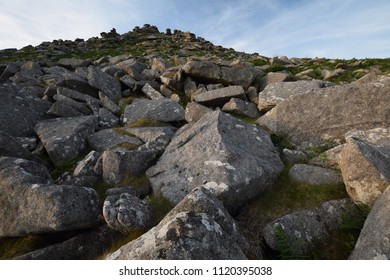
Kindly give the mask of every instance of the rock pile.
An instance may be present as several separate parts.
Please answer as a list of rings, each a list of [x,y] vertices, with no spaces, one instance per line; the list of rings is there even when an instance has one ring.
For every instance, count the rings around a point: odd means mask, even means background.
[[[340,228],[343,215],[352,213],[353,203],[362,203],[373,207],[352,258],[389,258],[389,246],[383,242],[370,254],[362,254],[367,245],[386,238],[387,231],[377,220],[382,217],[387,222],[386,189],[390,183],[390,106],[390,84],[384,76],[349,84],[338,85],[320,80],[291,81],[298,77],[311,76],[310,70],[295,76],[280,72],[264,72],[267,67],[259,67],[247,62],[266,59],[257,55],[246,55],[218,47],[192,34],[179,31],[160,33],[154,26],[147,25],[122,35],[113,30],[96,39],[44,43],[32,49],[51,57],[38,62],[6,63],[0,67],[0,221],[0,238],[19,237],[32,235],[72,233],[65,241],[24,255],[19,259],[54,259],[93,258],[105,251],[110,251],[107,259],[245,259],[250,246],[233,218],[250,201],[271,191],[288,161],[296,163],[288,173],[289,180],[322,188],[327,185],[344,184],[353,202],[347,199],[327,202],[316,208],[294,211],[264,225],[263,235],[268,246],[277,250],[277,236],[274,225],[280,225],[285,234],[303,246],[294,247],[297,253],[306,252],[312,238],[322,242]],[[67,50],[88,52],[94,47],[132,42],[137,46],[147,46],[156,50],[168,41],[179,43],[181,57],[175,56],[165,59],[160,56],[147,54],[136,57],[131,55],[105,56],[98,59],[54,58]],[[156,207],[153,203],[152,195],[158,195],[174,208],[152,228]],[[204,50],[207,46],[209,53],[230,54],[233,61],[203,57],[184,59],[198,49]],[[114,252],[109,248],[117,239],[136,231],[140,236]],[[271,66],[296,67],[303,65],[301,60],[273,58]],[[315,148],[331,148],[341,145],[327,152],[328,160],[308,160]],[[341,75],[342,68],[336,73],[323,73],[327,76]],[[18,53],[33,51],[29,46]],[[283,147],[283,136],[290,144]],[[94,239],[101,243],[94,249]],[[77,250],[84,244],[88,250]],[[15,50],[0,54],[5,57]],[[376,231],[375,239],[368,233]]]

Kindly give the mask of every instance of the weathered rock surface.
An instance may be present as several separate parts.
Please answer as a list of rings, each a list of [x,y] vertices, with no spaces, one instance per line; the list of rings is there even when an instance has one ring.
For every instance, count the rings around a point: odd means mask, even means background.
[[[372,206],[376,200],[387,187],[390,183],[390,130],[386,128],[377,128],[365,131],[357,131],[351,132],[346,135],[346,143],[341,152],[340,166],[344,182],[348,193],[355,202],[363,203]]]
[[[260,117],[260,113],[255,104],[236,98],[232,98],[230,101],[223,106],[222,111],[234,114],[238,116],[246,117],[256,119]]]
[[[120,99],[121,97],[121,87],[119,82],[114,78],[105,73],[98,68],[94,66],[89,66],[88,71],[88,81],[90,85],[96,88],[100,91],[102,92],[112,100],[115,101]]]
[[[333,86],[334,84],[318,80],[314,80],[310,81],[306,81],[286,82],[273,83],[266,86],[264,90],[259,93],[258,102],[258,108],[260,111],[265,113],[273,108],[279,103],[285,100],[294,95],[301,94],[313,91],[313,90],[330,86]]]
[[[104,129],[97,132],[93,134],[88,137],[88,142],[91,147],[98,152],[102,152],[110,149],[116,147],[121,144],[127,143],[134,146],[134,148],[143,144],[141,140],[136,137],[128,135],[126,134],[127,129],[124,128],[116,130],[115,128],[113,129]]]
[[[309,143],[316,145],[321,144],[324,140],[338,142],[344,141],[344,134],[353,129],[370,129],[383,126],[386,127],[390,124],[390,107],[385,105],[390,104],[390,85],[378,84],[367,84],[358,86],[350,85],[342,85],[323,89],[297,96],[292,96],[288,101],[279,103],[276,107],[260,118],[257,122],[260,126],[265,126],[278,135],[285,135],[294,143],[300,145],[306,145]]]
[[[232,98],[245,98],[245,94],[244,90],[242,86],[228,86],[230,87],[226,87],[209,91],[204,92],[199,94],[194,97],[194,101],[204,105],[207,106],[221,106],[221,107],[226,103]]]
[[[164,98],[164,96],[156,90],[150,85],[147,82],[142,89],[142,90],[149,98],[153,100],[162,99]]]
[[[119,118],[117,117],[112,113],[104,108],[99,108],[98,114],[99,126],[99,127],[104,128],[112,128],[117,126],[119,122]]]
[[[146,144],[138,149],[154,150],[163,151],[169,143],[174,136],[177,130],[176,128],[168,126],[164,127],[141,127],[127,128],[126,131],[133,134],[144,142]]]
[[[72,58],[62,58],[64,59],[60,59],[58,62],[59,65],[66,68],[75,70],[76,69],[79,67],[87,67],[91,64],[91,60]]]
[[[29,88],[11,84],[0,84],[0,131],[10,136],[33,136],[34,134],[33,128],[37,122],[38,122],[49,117],[45,114],[50,108],[51,104],[48,102],[41,99],[33,93],[29,92]]]
[[[278,250],[278,246],[276,236],[276,232],[282,230],[284,235],[288,238],[291,248],[293,254],[299,255],[306,254],[310,246],[314,246],[317,244],[324,244],[330,236],[331,232],[339,228],[341,224],[343,215],[353,215],[355,210],[354,205],[349,199],[344,199],[342,200],[334,200],[323,203],[320,207],[312,210],[304,210],[291,213],[281,217],[266,225],[263,230],[263,235],[266,242],[272,249]]]
[[[123,232],[130,232],[136,230],[144,229],[148,227],[151,221],[152,213],[149,205],[144,201],[135,196],[128,193],[123,193],[115,195],[111,195],[106,198],[104,202],[103,209],[103,215],[107,223],[112,229],[117,230]]]
[[[357,260],[390,260],[390,189],[390,185],[376,201],[371,210],[366,220],[354,250],[348,259]]]
[[[85,115],[78,110],[74,108],[70,105],[65,102],[59,101],[61,102],[55,101],[47,113],[56,117],[74,117],[83,116]]]
[[[105,181],[111,184],[117,184],[128,175],[142,175],[149,168],[150,168],[155,161],[159,151],[151,150],[130,150],[123,148],[116,148],[104,152],[102,156],[102,163],[103,177]]]
[[[13,236],[23,236],[32,233],[39,233],[65,231],[92,227],[97,224],[99,215],[99,200],[96,192],[92,189],[75,186],[59,185],[54,185],[52,180],[46,168],[37,162],[14,158],[6,157],[0,157],[0,186],[1,190],[0,195],[0,218],[2,222],[0,226],[0,237]]]
[[[304,164],[295,164],[289,171],[289,177],[296,181],[313,185],[317,185],[338,184],[343,182],[341,175],[337,172],[333,170],[325,168]]]
[[[212,111],[212,110],[207,107],[195,102],[191,102],[187,104],[185,111],[185,118],[188,123],[193,123],[197,121],[206,114]]]
[[[22,146],[22,144],[19,140],[18,138],[9,136],[1,133],[1,130],[0,132],[0,157],[13,157],[26,159],[31,160],[33,160],[33,157],[29,151],[29,150]]]
[[[105,225],[96,229],[89,230],[65,241],[19,256],[13,259],[20,260],[87,260],[96,259],[102,256],[104,252],[114,245],[115,242],[124,237],[122,233],[113,230],[106,225]]]
[[[168,99],[149,100],[143,99],[135,99],[132,103],[126,107],[124,114],[124,119],[123,119],[125,123],[131,123],[138,120],[158,120],[164,122],[173,122],[180,121],[184,120],[185,112],[184,110],[178,103]]]
[[[193,188],[202,185],[211,190],[222,201],[228,210],[236,210],[244,203],[258,194],[272,184],[283,167],[282,163],[267,133],[255,126],[246,124],[227,114],[220,111],[216,111],[207,114],[194,124],[185,126],[178,131],[156,165],[148,170],[147,174],[154,190],[161,193],[174,204],[179,203]]]
[[[67,162],[70,159],[77,157],[86,147],[87,141],[87,137],[93,133],[97,127],[98,122],[95,116],[86,116],[85,117],[65,118],[60,118],[43,121],[37,124],[35,130],[43,144],[52,161],[56,166],[60,166]]]
[[[258,73],[254,68],[245,63],[236,62],[231,64],[230,66],[226,65],[219,65],[213,62],[209,61],[190,61],[183,66],[183,70],[187,75],[196,80],[206,81],[210,83],[222,83],[228,85],[240,85],[246,88],[250,86],[255,79]]]
[[[176,259],[180,260],[199,259],[246,259],[245,253],[248,247],[247,242],[237,230],[238,228],[235,222],[227,212],[219,200],[204,188],[196,188],[179,204],[155,227],[137,239],[132,241],[106,257],[108,259],[162,259],[169,260]]]

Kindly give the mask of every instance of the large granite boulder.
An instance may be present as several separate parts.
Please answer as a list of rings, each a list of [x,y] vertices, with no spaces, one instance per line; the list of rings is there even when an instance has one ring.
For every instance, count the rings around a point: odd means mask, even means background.
[[[365,131],[354,131],[346,134],[346,143],[342,148],[340,160],[340,166],[344,182],[349,196],[356,202],[365,204],[372,206],[376,200],[387,187],[390,183],[390,129],[386,128],[378,128]]]
[[[230,101],[223,106],[222,111],[226,112],[231,113],[238,116],[256,119],[260,117],[260,113],[255,104],[236,98],[232,98]]]
[[[378,84],[367,84],[358,86],[354,85],[341,85],[318,90],[312,92],[294,96],[285,101],[278,104],[275,108],[268,112],[257,121],[259,125],[268,127],[273,132],[278,135],[284,135],[290,139],[294,144],[303,145],[313,144],[316,145],[321,144],[324,140],[329,141],[340,142],[344,141],[344,134],[353,129],[370,129],[378,127],[387,127],[390,123],[390,107],[386,105],[390,103],[390,85]]]
[[[317,89],[335,85],[331,83],[318,80],[307,81],[303,81],[289,82],[285,82],[273,83],[266,86],[264,90],[259,93],[258,105],[258,109],[262,112],[266,112],[270,110],[274,107],[279,103],[285,100],[294,95],[310,92]]]
[[[44,146],[53,163],[57,166],[61,166],[71,159],[77,157],[80,153],[84,151],[87,146],[87,137],[93,133],[97,127],[98,123],[96,116],[86,116],[84,117],[64,118],[60,118],[43,121],[36,125],[35,130]]]
[[[100,152],[125,145],[130,146],[130,145],[135,148],[143,144],[141,140],[136,137],[131,134],[133,133],[128,132],[128,128],[116,128],[112,129],[104,129],[97,132],[93,134],[88,137],[88,142],[91,147],[97,151]]]
[[[1,157],[0,160],[0,220],[2,221],[0,225],[0,237],[13,236],[23,236],[31,233],[35,234],[64,231],[94,227],[99,219],[99,199],[95,190],[78,186],[60,185],[55,186],[46,168],[37,162],[8,157]]]
[[[37,122],[48,118],[47,112],[50,108],[51,104],[48,102],[43,100],[33,93],[29,92],[28,88],[12,84],[0,84],[0,131],[10,136],[14,136],[18,137],[25,136],[33,136],[34,134],[33,128]]]
[[[169,99],[162,99],[153,100],[141,99],[136,99],[129,105],[125,109],[123,121],[126,123],[131,123],[138,120],[156,120],[164,122],[168,122],[183,121],[185,118],[185,112],[183,108],[176,102]]]
[[[350,259],[355,260],[390,260],[390,189],[390,185],[376,201],[371,210],[366,220],[357,242],[355,246],[354,250],[350,256]]]
[[[273,184],[283,167],[282,163],[267,133],[253,125],[246,124],[227,114],[220,111],[214,111],[203,116],[196,124],[183,126],[175,135],[157,164],[148,170],[147,175],[155,192],[160,192],[174,204],[179,203],[193,188],[203,185],[214,193],[224,203],[228,210],[236,210],[243,204]]]
[[[238,231],[238,227],[235,222],[217,198],[204,188],[196,188],[179,204],[155,227],[143,235],[120,248],[106,257],[108,259],[116,259],[129,260],[133,259],[166,260],[221,259],[246,259],[245,253],[248,248],[248,243]]]
[[[0,157],[13,157],[26,159],[31,160],[33,160],[33,157],[28,149],[22,146],[22,144],[19,140],[19,139],[15,137],[11,137],[0,132]]]

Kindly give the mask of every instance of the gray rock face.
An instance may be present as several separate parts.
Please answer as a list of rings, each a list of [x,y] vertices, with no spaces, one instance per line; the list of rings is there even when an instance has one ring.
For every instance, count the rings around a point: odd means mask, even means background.
[[[0,203],[2,206],[0,210],[0,218],[2,222],[0,226],[0,237],[13,236],[22,236],[31,234],[54,232],[72,230],[92,227],[97,224],[99,215],[99,200],[96,192],[92,189],[75,186],[58,185],[54,185],[46,168],[39,163],[15,158],[1,157],[0,162]]]
[[[304,164],[296,164],[289,170],[289,177],[299,182],[306,183],[313,185],[333,184],[337,184],[343,182],[341,175],[335,171],[330,169]]]
[[[86,147],[87,137],[93,133],[97,127],[98,122],[95,116],[86,116],[85,117],[65,118],[61,118],[44,121],[41,122],[36,125],[35,130],[43,144],[53,163],[57,166],[61,166],[68,160],[78,156]]]
[[[59,101],[55,101],[47,113],[56,117],[74,117],[83,116],[85,115],[78,110],[74,108],[70,105],[65,102]]]
[[[223,201],[228,210],[235,210],[241,205],[258,194],[272,184],[283,167],[282,163],[267,133],[255,126],[246,124],[227,114],[220,111],[216,111],[207,114],[193,125],[186,125],[178,131],[156,165],[146,172],[154,191],[161,193],[174,204],[179,203],[193,188],[202,185],[209,189]]]
[[[372,206],[376,200],[387,187],[390,183],[390,130],[386,128],[378,128],[365,131],[357,131],[351,132],[346,135],[346,143],[341,152],[340,166],[343,178],[348,194],[354,201]]]
[[[38,122],[49,117],[45,114],[50,108],[50,103],[41,99],[37,96],[29,92],[27,88],[22,87],[12,84],[0,84],[0,131],[10,136],[34,136],[33,126]]]
[[[106,225],[92,230],[90,230],[85,232],[67,240],[61,243],[56,244],[37,250],[15,258],[17,260],[87,260],[96,259],[102,255],[107,250],[118,240],[124,237],[122,233],[113,230]]]
[[[105,151],[102,156],[102,163],[103,177],[106,182],[112,184],[117,184],[129,174],[134,175],[140,175],[144,173],[149,168],[150,168],[156,159],[158,152],[153,150],[129,150],[121,148],[117,148],[111,150]]]
[[[115,115],[120,116],[120,107],[113,102],[109,97],[105,95],[101,92],[99,92],[99,98],[104,108],[110,112]]]
[[[185,112],[183,108],[177,103],[169,99],[148,100],[144,99],[135,99],[132,104],[128,105],[125,110],[124,115],[124,122],[129,123],[142,119],[149,120],[158,120],[164,122],[171,122],[180,121],[184,120]]]
[[[222,111],[230,113],[232,113],[239,116],[251,118],[255,118],[256,119],[260,117],[260,113],[255,104],[236,98],[232,98],[230,101],[223,106]]]
[[[314,246],[315,243],[324,244],[329,237],[332,231],[338,229],[341,224],[343,215],[352,215],[355,210],[352,202],[348,199],[341,200],[334,200],[326,202],[316,209],[310,210],[304,210],[291,213],[281,217],[266,225],[263,230],[263,235],[266,242],[271,248],[277,250],[278,248],[276,233],[278,229],[283,231],[284,235],[289,239],[293,253],[301,255],[306,253],[310,246]]]
[[[169,143],[173,137],[177,130],[176,128],[167,126],[168,127],[140,127],[128,128],[127,130],[145,143],[146,144],[141,147],[138,149],[148,150],[152,150],[163,151]]]
[[[266,112],[270,110],[274,107],[279,103],[285,100],[294,95],[301,94],[313,91],[313,90],[330,86],[333,86],[334,84],[317,80],[310,81],[306,81],[286,82],[273,83],[266,86],[264,90],[259,93],[258,108],[261,112]]]
[[[63,67],[70,69],[76,69],[79,67],[88,67],[91,63],[91,61],[89,60],[73,58],[63,58],[58,61],[58,64]]]
[[[194,123],[198,121],[204,115],[212,111],[212,110],[207,107],[195,102],[191,102],[187,104],[185,111],[185,118],[188,123]]]
[[[141,145],[144,143],[136,137],[131,136],[117,132],[115,129],[105,129],[97,132],[93,134],[88,137],[88,142],[91,147],[95,150],[99,152],[104,152],[102,151],[108,150],[117,146],[124,143],[127,143],[136,147]]]
[[[376,201],[371,210],[366,220],[354,250],[348,259],[357,260],[390,260],[390,243],[389,239],[390,233],[390,185]]]
[[[84,103],[78,102],[68,97],[61,94],[57,94],[52,98],[58,102],[60,102],[66,104],[66,105],[71,107],[81,113],[85,115],[88,115],[92,113],[91,109],[88,107],[86,103]]]
[[[194,101],[204,105],[207,106],[222,106],[226,103],[232,98],[244,98],[245,94],[244,90],[242,86],[230,86],[228,87],[222,88],[205,92],[199,94],[194,97]]]
[[[270,72],[262,79],[260,87],[260,90],[262,90],[268,85],[275,83],[278,83],[292,81],[295,79],[292,79],[291,75],[281,72]]]
[[[288,101],[279,103],[276,107],[260,118],[257,122],[260,126],[265,126],[278,135],[285,135],[294,143],[300,145],[306,145],[309,143],[316,145],[320,144],[325,140],[339,142],[344,141],[344,134],[353,129],[371,129],[377,127],[387,127],[390,122],[390,107],[385,105],[390,103],[390,85],[376,84],[367,84],[358,86],[348,85],[342,85],[318,90],[313,92],[291,97]]]
[[[121,87],[119,82],[112,77],[105,73],[99,69],[93,66],[89,66],[88,71],[89,71],[88,76],[88,81],[90,85],[96,88],[102,92],[112,100],[115,101],[120,99],[121,97]]]
[[[209,61],[190,61],[183,66],[183,70],[187,75],[196,80],[206,81],[210,83],[222,83],[228,85],[240,85],[246,88],[250,86],[255,79],[258,73],[254,68],[247,64],[241,62],[237,63],[233,63],[229,66],[225,65],[219,65],[213,62]]]
[[[99,126],[103,128],[112,128],[117,126],[119,122],[119,118],[117,117],[109,111],[104,108],[100,108],[99,111],[98,115],[99,121]]]
[[[180,260],[201,259],[246,259],[245,253],[248,247],[248,243],[237,230],[238,226],[224,208],[220,201],[213,196],[210,192],[203,188],[196,188],[178,205],[155,227],[137,239],[123,246],[119,249],[106,257],[108,259],[146,259]]]
[[[9,135],[2,134],[0,130],[0,157],[13,157],[26,159],[31,160],[33,160],[33,157],[29,151],[29,150],[22,146],[22,144],[17,138],[8,136]]]
[[[135,230],[144,229],[148,227],[151,221],[152,212],[149,205],[144,201],[128,193],[121,193],[123,194],[113,195],[109,196],[105,199],[103,207],[103,215],[107,223],[112,229],[117,230],[123,232],[130,232]]]

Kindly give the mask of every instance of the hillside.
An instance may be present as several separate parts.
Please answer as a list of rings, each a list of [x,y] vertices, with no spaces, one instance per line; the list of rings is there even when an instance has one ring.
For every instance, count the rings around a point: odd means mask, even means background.
[[[121,35],[114,30],[101,33],[101,37],[71,41],[56,40],[35,46],[0,51],[0,213],[0,259],[325,259],[389,259],[390,253],[388,243],[390,179],[390,59],[352,59],[265,57],[258,54],[247,54],[218,46],[189,32],[167,30],[162,34],[155,26],[145,25]]]

